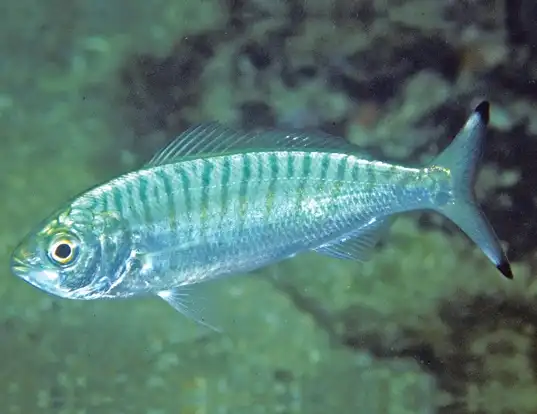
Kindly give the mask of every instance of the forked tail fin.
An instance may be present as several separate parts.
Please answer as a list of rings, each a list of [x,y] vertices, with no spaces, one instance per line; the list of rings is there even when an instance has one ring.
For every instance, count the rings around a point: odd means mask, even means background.
[[[450,171],[452,198],[448,203],[434,207],[437,211],[450,219],[477,244],[505,277],[512,280],[513,276],[509,262],[493,229],[475,199],[474,186],[477,168],[480,160],[489,118],[489,103],[485,101],[477,106],[474,111],[448,148],[433,161],[432,165],[444,168]]]

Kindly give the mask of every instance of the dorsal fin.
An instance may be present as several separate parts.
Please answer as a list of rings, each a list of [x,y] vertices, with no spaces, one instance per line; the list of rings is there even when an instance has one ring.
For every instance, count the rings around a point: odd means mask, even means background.
[[[320,149],[347,152],[357,152],[357,147],[342,138],[319,132],[309,133],[301,131],[271,129],[245,132],[232,129],[217,122],[211,122],[198,125],[189,128],[155,155],[145,166],[150,167],[174,162],[187,157],[222,153],[226,152],[257,149],[274,150],[307,149]]]

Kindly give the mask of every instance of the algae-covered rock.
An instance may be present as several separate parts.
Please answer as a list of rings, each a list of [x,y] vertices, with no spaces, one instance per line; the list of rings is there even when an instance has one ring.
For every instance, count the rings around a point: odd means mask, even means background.
[[[516,281],[506,281],[480,252],[459,236],[447,237],[438,232],[419,229],[406,219],[400,219],[380,250],[371,261],[363,264],[343,262],[314,255],[282,264],[273,272],[278,275],[275,283],[303,309],[307,309],[327,332],[338,341],[355,350],[371,350],[375,355],[387,358],[412,356],[436,377],[440,389],[445,392],[434,404],[449,413],[459,406],[465,412],[474,412],[472,406],[490,411],[489,393],[499,393],[498,383],[502,384],[502,408],[519,406],[520,412],[532,412],[531,398],[517,403],[510,400],[511,393],[525,393],[536,388],[533,368],[518,370],[515,366],[533,367],[534,356],[530,350],[536,344],[534,312],[535,284],[527,267],[515,265]]]
[[[139,412],[142,403],[145,411],[151,409],[173,412],[188,404],[192,394],[202,394],[200,405],[218,398],[218,382],[223,378],[235,378],[245,384],[237,392],[253,400],[258,386],[249,379],[255,372],[263,385],[263,389],[272,392],[270,383],[277,370],[287,370],[295,375],[314,375],[327,350],[327,340],[306,315],[302,315],[279,293],[255,280],[245,280],[232,293],[226,307],[218,310],[236,319],[236,333],[219,334],[209,331],[192,341],[191,331],[200,329],[158,299],[123,302],[78,303],[49,298],[25,285],[18,286],[19,290],[34,301],[21,310],[22,300],[9,304],[12,310],[2,323],[3,329],[2,354],[19,355],[3,363],[6,393],[3,402],[15,412],[39,412],[75,412],[82,410],[105,412]],[[285,346],[282,342],[282,326],[286,333]],[[232,406],[233,398],[220,402]],[[215,390],[204,389],[205,385]]]
[[[437,308],[441,300],[456,300],[460,292],[472,293],[481,292],[500,292],[509,286],[493,266],[473,247],[469,248],[465,240],[447,237],[438,232],[420,229],[408,219],[399,219],[385,241],[385,245],[370,261],[363,263],[333,259],[314,254],[281,264],[273,272],[277,275],[276,284],[285,291],[288,286],[293,287],[298,294],[315,299],[322,309],[337,321],[346,321],[343,333],[347,335],[356,328],[355,337],[364,339],[370,336],[380,336],[388,347],[397,341],[403,331],[411,327],[422,326],[424,321],[436,318]],[[312,309],[313,314],[319,313]],[[433,328],[430,324],[424,326]]]
[[[534,213],[532,160],[535,124],[532,108],[534,49],[524,44],[533,38],[526,15],[531,2],[505,2],[507,38],[503,32],[503,9],[481,1],[422,2],[418,1],[204,1],[98,2],[62,1],[8,0],[1,7],[2,60],[0,64],[1,189],[4,195],[0,217],[0,261],[4,264],[0,282],[0,400],[5,413],[174,413],[181,412],[392,413],[535,412],[535,293],[532,230]],[[460,235],[425,229],[401,217],[370,262],[361,264],[307,254],[248,276],[232,278],[215,285],[207,303],[199,305],[223,323],[223,333],[217,333],[190,321],[157,298],[112,302],[74,302],[50,297],[8,273],[9,253],[23,234],[65,200],[102,180],[139,165],[190,123],[209,120],[251,127],[281,125],[314,129],[330,124],[349,139],[387,157],[415,161],[439,151],[462,124],[474,97],[485,94],[493,97],[491,145],[485,154],[488,164],[477,186],[498,231],[530,265],[514,265],[515,282],[504,281],[483,255]]]

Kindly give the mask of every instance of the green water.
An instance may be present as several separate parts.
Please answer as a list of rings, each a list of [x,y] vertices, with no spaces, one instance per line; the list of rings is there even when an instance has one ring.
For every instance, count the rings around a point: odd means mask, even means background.
[[[0,414],[143,413],[151,414],[304,413],[426,414],[433,413],[537,413],[534,354],[536,313],[530,263],[514,263],[515,282],[505,281],[461,234],[443,232],[440,227],[418,228],[417,217],[402,217],[371,262],[359,264],[308,254],[254,274],[223,281],[217,305],[233,327],[223,333],[201,330],[159,299],[77,302],[52,297],[15,278],[9,271],[9,253],[26,232],[61,203],[90,186],[142,164],[172,136],[192,122],[215,119],[235,125],[251,120],[253,125],[283,123],[312,128],[332,126],[345,119],[347,138],[395,158],[413,160],[414,151],[442,135],[443,126],[419,127],[414,123],[452,96],[470,93],[479,73],[462,68],[455,79],[447,80],[434,59],[429,59],[388,97],[364,96],[363,102],[333,81],[333,72],[356,82],[349,65],[362,54],[386,56],[386,66],[394,63],[390,48],[415,36],[433,36],[433,32],[455,43],[461,29],[428,1],[312,1],[298,2],[246,0],[243,5],[229,0],[84,1],[80,0],[3,0],[0,11],[0,251]],[[479,184],[483,191],[495,185],[497,172],[487,170]],[[291,69],[303,68],[304,80],[284,78]],[[476,30],[474,43],[490,42],[488,35]],[[438,152],[432,143],[428,155]],[[385,74],[385,67],[370,68]],[[304,75],[315,67],[315,76]]]

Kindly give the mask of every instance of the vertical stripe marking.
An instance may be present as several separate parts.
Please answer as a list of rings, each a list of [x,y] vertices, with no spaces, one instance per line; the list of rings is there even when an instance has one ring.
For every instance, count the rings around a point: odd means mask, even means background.
[[[241,225],[244,224],[244,220],[246,216],[248,207],[248,201],[247,197],[248,193],[248,187],[250,183],[251,173],[251,160],[249,154],[242,154],[242,175],[240,183],[239,194],[239,210],[241,221]]]
[[[303,153],[302,157],[301,174],[300,181],[297,190],[297,209],[302,209],[302,204],[306,191],[306,187],[309,182],[310,177],[311,173],[312,159],[312,153]]]
[[[166,169],[163,168],[158,171],[158,175],[162,183],[166,200],[166,205],[165,211],[167,211],[168,220],[170,229],[172,230],[176,229],[177,224],[177,220],[176,215],[177,213],[173,188],[173,184],[168,172],[171,169],[172,174],[176,172],[173,166],[170,163]],[[189,202],[189,195],[185,194],[185,202],[188,206]],[[183,169],[180,169],[180,172],[183,173]]]
[[[140,174],[139,179],[139,194],[140,202],[145,222],[150,223],[152,222],[151,205],[153,200],[149,200],[148,188],[149,182],[148,184],[148,179],[144,174]]]
[[[232,156],[225,156],[222,168],[221,187],[221,220],[225,217],[228,211],[229,207],[229,185],[231,176],[232,162]]]
[[[211,187],[212,175],[214,168],[213,163],[207,160],[203,160],[203,164],[201,182],[201,188],[200,217],[200,224],[203,230],[205,229],[207,224],[209,205],[209,195]]]
[[[276,189],[279,173],[279,162],[277,154],[274,152],[270,152],[268,158],[268,162],[270,170],[270,180],[266,197],[266,209],[267,219],[271,215],[274,205]]]
[[[347,168],[348,156],[342,156],[338,161],[335,180],[333,186],[332,193],[332,197],[335,198],[339,197],[345,181],[346,172]]]

